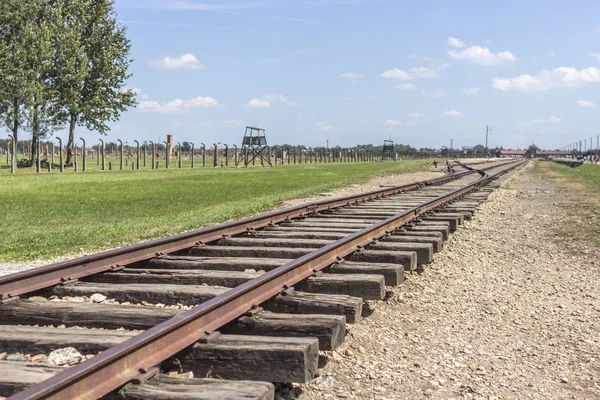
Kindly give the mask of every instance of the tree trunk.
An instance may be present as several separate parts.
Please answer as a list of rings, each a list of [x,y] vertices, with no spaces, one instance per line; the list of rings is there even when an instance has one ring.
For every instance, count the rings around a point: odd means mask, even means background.
[[[39,137],[39,116],[38,105],[35,105],[33,108],[32,134],[32,150],[30,156],[30,163],[31,167],[36,167],[37,157],[38,157],[37,153]]]
[[[19,104],[18,99],[14,99],[13,108],[14,106],[13,113],[13,125],[12,134],[16,144],[18,140],[19,117]]]
[[[67,146],[66,145],[67,150],[67,154],[66,165],[71,165],[73,162],[73,154],[72,150],[74,145],[74,135],[76,122],[76,118],[75,114],[71,114],[70,116],[69,129],[69,134]]]

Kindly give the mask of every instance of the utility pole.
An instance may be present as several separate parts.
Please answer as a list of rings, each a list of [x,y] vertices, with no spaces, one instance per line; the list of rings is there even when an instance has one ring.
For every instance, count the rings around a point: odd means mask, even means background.
[[[485,152],[486,158],[489,158],[488,143],[488,133],[491,129],[486,125],[486,135],[485,148]]]
[[[453,139],[451,139],[450,148],[451,149],[453,149]]]

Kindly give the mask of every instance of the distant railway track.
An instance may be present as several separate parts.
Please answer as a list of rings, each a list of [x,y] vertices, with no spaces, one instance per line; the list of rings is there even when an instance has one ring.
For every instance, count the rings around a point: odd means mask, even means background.
[[[342,198],[311,203],[257,216],[0,277],[1,320],[0,353],[45,354],[61,348],[72,347],[94,356],[67,369],[29,362],[0,361],[0,394],[16,399],[92,399],[114,394],[117,389],[123,399],[175,398],[192,392],[199,398],[273,398],[273,382],[306,382],[316,376],[319,350],[333,350],[343,342],[346,324],[361,318],[363,299],[385,299],[385,287],[402,284],[406,273],[426,267],[451,232],[472,215],[477,205],[489,195],[494,179],[524,164],[525,160],[487,163],[478,169],[456,162],[449,163],[455,171],[439,178]],[[197,378],[172,378],[164,374],[176,370],[192,371]]]

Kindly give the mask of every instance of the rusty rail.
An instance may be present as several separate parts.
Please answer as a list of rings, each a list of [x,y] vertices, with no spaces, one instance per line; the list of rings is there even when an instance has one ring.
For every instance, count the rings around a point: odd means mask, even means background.
[[[354,252],[359,250],[423,214],[433,210],[468,193],[484,183],[523,164],[519,162],[491,176],[480,170],[481,178],[470,184],[432,200],[427,201],[303,256],[264,274],[148,330],[100,354],[19,393],[10,398],[11,400],[52,399],[94,399],[105,395],[132,380],[141,380],[155,373],[159,363],[200,340],[210,340],[211,336],[217,329],[270,298],[283,292],[303,279]]]

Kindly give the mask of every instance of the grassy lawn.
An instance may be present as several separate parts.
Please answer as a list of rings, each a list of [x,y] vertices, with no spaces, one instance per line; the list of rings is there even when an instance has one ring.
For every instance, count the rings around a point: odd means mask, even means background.
[[[567,237],[590,242],[600,245],[600,165],[586,164],[573,168],[552,162],[536,161],[533,171],[553,180],[563,192],[571,198],[571,202],[564,204],[570,218],[568,225],[560,228]]]
[[[222,168],[170,169],[126,171],[37,174],[20,170],[14,176],[3,171],[0,175],[0,261],[26,261],[106,248],[164,236],[254,214],[273,206],[287,199],[314,194],[331,189],[365,181],[374,176],[423,171],[431,164],[430,160],[376,163],[355,163],[285,166],[270,168]]]

